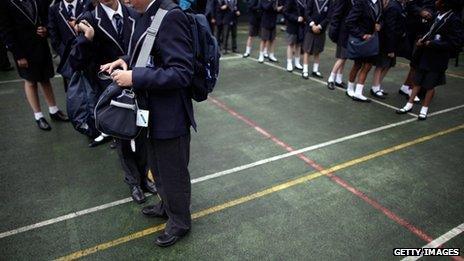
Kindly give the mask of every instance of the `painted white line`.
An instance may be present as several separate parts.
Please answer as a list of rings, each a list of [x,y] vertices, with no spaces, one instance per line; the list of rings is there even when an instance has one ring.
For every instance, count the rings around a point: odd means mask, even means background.
[[[422,249],[427,248],[437,248],[441,246],[455,237],[459,235],[464,232],[464,223],[463,223],[458,226],[432,241],[426,245],[422,247]],[[424,256],[423,255],[419,256],[409,256],[401,260],[404,261],[414,261],[419,259]]]
[[[272,162],[287,158],[299,154],[315,150],[339,143],[378,132],[417,121],[416,119],[410,119],[394,123],[368,130],[318,144],[307,147],[287,153],[260,160],[255,162],[236,167],[190,180],[192,184],[202,182],[234,173]],[[133,200],[129,197],[120,200],[94,207],[75,212],[37,223],[0,233],[0,239],[53,224],[85,215],[109,208],[127,203]],[[456,110],[464,107],[464,105],[460,105],[455,107],[429,114],[429,117],[431,117]]]
[[[381,105],[394,110],[397,111],[395,110],[401,109],[383,102],[379,101],[375,99],[369,99],[373,102]],[[284,68],[275,64],[268,62],[264,62],[263,64],[267,65],[274,68],[285,71],[287,71],[286,68]],[[309,80],[319,83],[325,86],[328,84],[324,81],[310,77]],[[297,75],[301,77],[301,73],[300,73],[293,71],[292,74]],[[417,114],[411,113],[407,113],[410,115],[417,118],[418,116]],[[247,59],[249,59],[257,62],[258,60],[255,58],[248,57]],[[345,92],[345,90],[341,88],[335,88],[340,91]]]
[[[0,84],[6,84],[11,83],[24,82],[24,79],[16,79],[12,80],[0,81]],[[62,76],[57,74],[58,75],[53,75],[55,76],[51,78],[62,78]]]

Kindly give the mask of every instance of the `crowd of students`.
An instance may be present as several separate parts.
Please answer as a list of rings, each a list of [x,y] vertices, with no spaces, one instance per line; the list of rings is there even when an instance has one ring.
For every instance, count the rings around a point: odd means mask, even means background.
[[[399,89],[399,93],[408,97],[408,103],[396,113],[403,114],[411,110],[414,102],[420,102],[419,95],[423,99],[419,119],[424,121],[427,117],[428,109],[434,94],[434,87],[445,84],[445,73],[449,59],[457,56],[463,44],[462,0],[363,0],[248,0],[247,4],[249,17],[248,36],[243,57],[250,57],[254,39],[260,36],[258,62],[263,63],[266,58],[271,62],[278,62],[274,53],[277,22],[277,14],[282,14],[286,22],[286,32],[287,54],[286,69],[290,72],[296,69],[301,70],[304,80],[310,77],[323,78],[319,69],[320,55],[324,50],[327,35],[337,46],[335,54],[336,61],[328,77],[327,86],[331,91],[337,87],[346,89],[346,95],[355,101],[371,102],[364,94],[364,88],[368,74],[375,67],[370,92],[371,96],[384,100],[388,94],[382,87],[382,83],[390,68],[395,66],[397,57],[404,57],[410,61],[410,69],[404,83]],[[226,54],[228,50],[228,35],[232,34],[232,51],[236,53],[236,29],[237,18],[240,14],[237,10],[237,0],[210,0],[208,3],[211,26],[217,28],[217,39]],[[360,57],[351,57],[349,51],[349,37],[366,41],[378,39],[378,50],[375,55]],[[350,70],[347,84],[342,81],[346,59],[352,59],[354,63]],[[312,71],[309,73],[309,65],[312,58]]]

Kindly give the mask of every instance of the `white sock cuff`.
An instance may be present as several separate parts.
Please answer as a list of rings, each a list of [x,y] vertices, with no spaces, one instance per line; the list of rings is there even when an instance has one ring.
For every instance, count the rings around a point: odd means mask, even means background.
[[[49,112],[52,114],[54,114],[58,112],[59,110],[60,109],[56,106],[52,106],[50,107],[49,108]]]
[[[420,111],[420,114],[424,114],[427,115],[428,111],[428,107],[423,106]]]

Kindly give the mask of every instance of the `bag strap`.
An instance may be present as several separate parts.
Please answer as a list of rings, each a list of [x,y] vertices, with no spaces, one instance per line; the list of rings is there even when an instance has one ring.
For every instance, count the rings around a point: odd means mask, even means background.
[[[155,16],[150,26],[147,30],[147,33],[143,43],[138,57],[136,63],[135,67],[145,67],[147,63],[148,59],[156,38],[158,31],[163,20],[168,11],[168,10],[160,8],[159,8],[155,15]]]

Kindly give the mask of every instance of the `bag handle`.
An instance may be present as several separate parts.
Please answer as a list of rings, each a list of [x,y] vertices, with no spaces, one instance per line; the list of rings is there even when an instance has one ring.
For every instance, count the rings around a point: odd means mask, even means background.
[[[146,67],[150,53],[153,47],[158,31],[163,20],[168,11],[164,9],[160,8],[159,8],[155,15],[155,16],[150,26],[147,30],[147,33],[143,43],[138,57],[136,63],[135,67]]]

